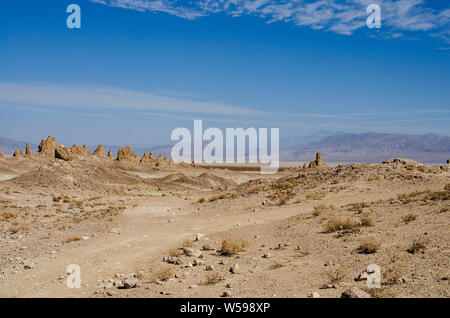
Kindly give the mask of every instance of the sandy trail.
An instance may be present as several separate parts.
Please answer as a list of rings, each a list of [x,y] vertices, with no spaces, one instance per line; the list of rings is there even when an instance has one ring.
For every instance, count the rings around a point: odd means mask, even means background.
[[[44,260],[36,264],[35,268],[16,274],[0,288],[0,297],[90,297],[101,281],[113,278],[115,273],[129,273],[139,268],[152,257],[165,254],[170,248],[179,247],[184,239],[193,238],[196,233],[202,233],[206,235],[228,230],[236,227],[270,222],[287,218],[291,216],[308,213],[318,202],[307,202],[297,205],[259,209],[255,213],[251,210],[243,210],[231,213],[208,208],[202,211],[186,213],[190,203],[184,201],[167,198],[167,202],[162,202],[159,198],[157,204],[147,202],[137,207],[126,210],[120,218],[121,229],[103,239],[85,240],[77,247],[68,247],[53,258]],[[81,268],[82,289],[70,289],[66,287],[66,269],[68,264],[78,264]],[[320,202],[327,204],[346,204],[355,201],[354,196],[342,193],[337,195],[329,195],[326,200]],[[391,196],[391,192],[387,191],[383,193],[367,193],[363,196],[358,196],[358,201],[365,200],[374,200]],[[57,279],[60,275],[64,279]]]

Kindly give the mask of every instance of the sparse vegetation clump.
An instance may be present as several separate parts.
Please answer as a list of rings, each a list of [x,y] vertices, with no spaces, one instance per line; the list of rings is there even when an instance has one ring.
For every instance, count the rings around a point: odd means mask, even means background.
[[[174,248],[169,251],[169,256],[176,257],[178,257],[182,255],[183,254],[182,250],[177,248]]]
[[[214,285],[224,280],[226,280],[225,279],[224,275],[217,271],[214,272],[206,274],[206,279],[204,283],[206,285]]]
[[[318,206],[313,207],[312,215],[317,217],[318,216],[322,214],[322,212],[326,210],[326,205],[322,204]]]
[[[307,193],[305,194],[305,198],[308,200],[319,200],[323,199],[326,195],[326,193],[322,191],[314,191],[316,192]]]
[[[347,211],[358,212],[356,213],[360,214],[363,212],[364,208],[366,208],[370,206],[370,204],[366,202],[358,202],[356,203],[352,203],[347,205]]]
[[[325,233],[331,233],[342,230],[351,230],[356,228],[360,225],[358,223],[354,221],[349,218],[345,218],[333,216],[328,221],[325,225],[325,230],[324,228]]]
[[[281,206],[287,204],[296,195],[294,189],[299,183],[299,181],[293,178],[289,178],[289,179],[271,183],[270,187],[273,191],[274,192],[267,197],[275,201],[277,205]]]
[[[415,239],[417,240],[414,240],[410,248],[407,249],[408,252],[412,254],[423,253],[425,252],[427,242],[425,240],[419,239]]]
[[[238,253],[246,250],[246,249],[249,245],[248,241],[244,240],[230,239],[226,239],[222,241],[222,243],[221,247],[219,251],[220,254],[226,256],[232,256],[238,254]]]
[[[183,241],[182,247],[191,247],[193,246],[193,242],[189,239],[185,239],[187,240]]]
[[[345,279],[346,275],[345,271],[341,268],[338,268],[331,271],[327,272],[327,275],[328,283],[333,284],[338,284],[342,282]]]
[[[374,222],[372,218],[368,217],[365,217],[361,218],[360,222],[361,226],[366,227],[372,227],[374,226]]]
[[[162,281],[166,281],[175,276],[176,270],[175,266],[171,265],[162,265],[153,269],[151,273],[153,277],[157,279]]]
[[[358,248],[358,252],[361,254],[371,254],[375,253],[380,249],[381,245],[381,244],[373,240],[368,240],[361,243]]]
[[[408,214],[402,217],[402,221],[406,224],[407,224],[417,219],[418,216],[411,213]]]

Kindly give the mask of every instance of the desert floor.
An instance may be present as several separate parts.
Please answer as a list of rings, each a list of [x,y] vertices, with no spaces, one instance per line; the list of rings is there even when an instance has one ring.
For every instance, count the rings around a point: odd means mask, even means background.
[[[449,220],[450,177],[448,164],[434,167],[421,165],[408,160],[376,164],[358,164],[286,169],[270,176],[254,171],[176,165],[163,168],[94,157],[69,162],[37,155],[27,158],[0,158],[0,297],[306,297],[315,291],[322,297],[340,297],[343,291],[354,285],[376,297],[449,297],[450,245]],[[381,288],[367,289],[365,281],[357,278],[371,263],[381,267]],[[68,288],[66,284],[68,264],[78,264],[81,269],[81,288]]]

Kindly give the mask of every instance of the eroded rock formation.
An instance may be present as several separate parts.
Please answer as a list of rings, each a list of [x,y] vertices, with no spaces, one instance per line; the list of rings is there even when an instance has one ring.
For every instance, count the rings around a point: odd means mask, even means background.
[[[106,157],[106,153],[105,152],[104,147],[101,143],[93,153],[94,156],[101,157],[103,158]],[[111,155],[112,157],[112,154]]]
[[[132,152],[131,148],[128,144],[126,147],[122,148],[119,149],[117,155],[117,160],[122,161],[128,161],[136,159],[139,159],[138,155]]]
[[[48,156],[55,157],[55,151],[57,146],[57,142],[55,137],[48,136],[48,138],[46,139],[42,139],[40,144],[38,150],[40,154]]]

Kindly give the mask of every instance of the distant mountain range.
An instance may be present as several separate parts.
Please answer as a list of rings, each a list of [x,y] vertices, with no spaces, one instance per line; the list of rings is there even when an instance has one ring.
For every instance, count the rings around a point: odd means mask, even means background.
[[[0,152],[2,152],[6,155],[12,155],[16,149],[24,150],[25,152],[26,142],[24,142],[8,138],[4,138],[0,137]],[[38,147],[38,145],[31,143],[30,142],[30,146],[32,151],[33,152],[37,151]]]
[[[363,133],[365,134],[342,134],[325,137],[317,141],[296,147],[281,151],[280,156],[283,161],[311,161],[316,151],[322,151],[324,161],[333,162],[379,162],[389,158],[397,157],[410,158],[420,162],[431,163],[443,163],[450,158],[450,137],[429,134],[419,136],[398,134]]]
[[[280,139],[280,160],[286,162],[307,162],[313,160],[316,152],[321,151],[325,162],[380,162],[386,159],[396,157],[410,158],[417,161],[427,163],[443,163],[450,158],[450,137],[431,134],[417,136],[413,135],[369,133],[357,134],[337,134],[329,135],[330,133],[323,131],[313,135],[303,136],[303,138],[296,136]],[[0,137],[0,151],[10,156],[16,148],[25,149],[25,142]],[[161,145],[152,147],[142,147],[136,146],[132,147],[134,152],[141,155],[145,152],[153,152],[157,155],[161,154],[170,157],[172,145]],[[114,155],[121,146],[105,145],[105,151],[111,149]],[[37,150],[37,144],[31,144],[32,152]],[[97,146],[88,146],[89,151],[94,151]]]

